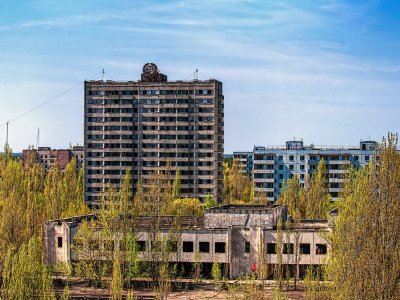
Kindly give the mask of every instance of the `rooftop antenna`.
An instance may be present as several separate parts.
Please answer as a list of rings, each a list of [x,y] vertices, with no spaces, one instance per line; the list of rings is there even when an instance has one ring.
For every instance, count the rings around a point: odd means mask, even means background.
[[[102,72],[102,81],[104,81],[104,79],[105,71],[103,67]]]
[[[197,81],[198,79],[198,69],[196,69],[194,73],[194,80]]]
[[[38,127],[37,136],[36,144],[36,148],[37,150],[40,145],[40,130]]]
[[[6,147],[8,150],[8,144],[9,146],[8,141],[9,127],[9,121],[7,121],[6,124],[7,128],[6,129]]]

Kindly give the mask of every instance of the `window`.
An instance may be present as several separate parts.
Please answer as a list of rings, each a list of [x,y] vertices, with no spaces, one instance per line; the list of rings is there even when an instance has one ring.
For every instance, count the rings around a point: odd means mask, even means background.
[[[365,156],[365,161],[368,162],[369,162],[370,158],[370,156],[368,155]]]
[[[199,242],[199,252],[201,252],[208,253],[209,251],[209,242]]]
[[[300,244],[300,254],[310,254],[310,244]]]
[[[327,245],[325,244],[316,244],[316,254],[318,255],[322,255],[327,254]]]
[[[305,156],[303,155],[301,155],[300,158],[301,161],[305,161]]]
[[[276,254],[276,244],[274,243],[267,243],[267,254]]]
[[[62,248],[63,246],[63,241],[62,237],[57,237],[57,244],[58,248]]]
[[[294,161],[294,156],[292,155],[289,156],[289,161]]]
[[[225,242],[215,242],[215,253],[225,253]]]
[[[355,156],[354,157],[354,161],[359,161],[359,156],[357,155]]]
[[[279,165],[278,168],[279,170],[283,170],[283,165]]]
[[[294,170],[294,165],[289,165],[289,169],[292,170]]]
[[[183,245],[182,250],[184,252],[193,252],[193,242],[189,241],[183,241]]]
[[[281,161],[283,160],[283,156],[281,155],[280,154],[278,158],[280,162]]]
[[[283,254],[293,254],[294,252],[294,244],[292,243],[288,244],[290,243],[286,243],[284,244],[283,245]]]
[[[146,241],[137,241],[137,250],[141,252],[144,252],[146,249]]]
[[[177,252],[177,243],[176,241],[168,240],[166,244],[166,251],[169,252]]]
[[[300,170],[304,171],[305,167],[305,165],[300,165]]]
[[[245,253],[250,253],[250,242],[245,242]]]

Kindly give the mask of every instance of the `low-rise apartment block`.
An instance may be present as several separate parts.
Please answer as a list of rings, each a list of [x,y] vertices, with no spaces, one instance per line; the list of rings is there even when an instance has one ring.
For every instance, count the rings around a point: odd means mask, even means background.
[[[57,162],[61,170],[64,170],[68,163],[75,157],[78,170],[82,167],[84,159],[84,150],[83,146],[74,146],[70,149],[52,149],[49,147],[38,147],[38,149],[27,149],[23,150],[22,158],[24,162],[31,158],[35,159],[46,171],[49,171],[53,165]]]

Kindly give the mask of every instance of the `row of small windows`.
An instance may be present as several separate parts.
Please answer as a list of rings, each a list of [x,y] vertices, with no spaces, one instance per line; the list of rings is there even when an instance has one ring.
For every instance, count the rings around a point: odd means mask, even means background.
[[[200,170],[196,171],[192,170],[180,170],[180,175],[183,176],[188,176],[201,175],[199,176],[206,175],[212,175],[211,171],[205,170]],[[109,175],[124,175],[126,174],[126,170],[104,170],[104,174]],[[103,174],[103,170],[99,169],[88,169],[86,171],[88,175],[98,175]],[[142,170],[140,174],[144,176],[151,175],[153,171],[149,170]],[[139,171],[137,170],[130,170],[131,174],[134,175],[139,175]],[[177,173],[173,170],[171,170],[171,175],[173,176]]]
[[[136,118],[130,117],[88,117],[86,118],[87,122],[143,122],[211,122],[215,119],[214,118],[213,116],[194,116],[190,117],[134,117]]]
[[[157,104],[155,105],[162,104],[198,104],[202,105],[203,104],[213,104],[213,99],[195,99],[189,98],[185,99],[179,98],[181,99],[94,99],[90,98],[87,100],[87,104],[92,105],[132,105],[140,103],[146,105]]]
[[[189,95],[193,94],[200,95],[210,95],[212,94],[212,90],[131,90],[115,91],[117,90],[112,91],[108,90],[109,91],[97,91],[89,90],[88,93],[89,96],[104,96],[127,95]]]
[[[330,156],[323,156],[322,158],[326,161],[346,161],[350,160],[350,156],[348,155],[334,155]],[[269,155],[256,154],[254,155],[254,159],[255,161],[264,160],[275,160],[275,156],[273,155]],[[297,161],[297,159],[302,162],[306,162],[306,156],[304,155],[297,156],[295,155],[289,155],[288,157],[288,161],[293,162]],[[309,155],[309,160],[312,161],[317,161],[319,160],[319,156],[315,155]],[[360,158],[359,155],[355,155],[351,157],[353,157],[353,161],[359,161]],[[277,160],[280,161],[284,161],[284,156],[279,154]],[[370,160],[370,156],[365,154],[364,158],[367,162]]]
[[[85,111],[88,113],[170,113],[174,114],[179,113],[179,114],[184,113],[211,113],[214,111],[213,108],[204,108],[200,107],[198,108],[143,108],[103,108],[89,108]]]
[[[202,131],[211,130],[214,128],[211,126],[142,126],[142,130],[146,130],[173,131],[192,131],[197,130]],[[109,126],[88,126],[88,130],[97,131],[128,131],[139,130],[139,126],[122,126],[113,125]]]
[[[311,245],[308,243],[301,243],[299,246],[299,252],[300,254],[309,255],[311,254]],[[282,254],[294,254],[294,244],[292,243],[284,243],[282,249]],[[315,254],[319,255],[323,255],[327,254],[327,245],[325,244],[316,244],[315,250]],[[267,243],[267,254],[277,254],[276,247],[276,243]]]

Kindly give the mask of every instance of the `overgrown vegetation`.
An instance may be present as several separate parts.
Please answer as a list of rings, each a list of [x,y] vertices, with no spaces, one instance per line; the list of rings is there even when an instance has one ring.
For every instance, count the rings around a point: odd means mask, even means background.
[[[117,191],[113,186],[108,186],[103,196],[97,219],[84,221],[75,237],[73,248],[82,259],[73,266],[58,266],[57,270],[83,277],[96,286],[108,286],[113,299],[121,299],[123,290],[129,290],[129,298],[134,298],[132,280],[143,275],[153,279],[154,289],[159,299],[165,299],[172,287],[170,279],[179,277],[182,272],[177,266],[168,263],[180,238],[178,233],[181,229],[179,216],[192,215],[202,216],[204,207],[211,207],[217,204],[210,194],[203,205],[196,199],[180,197],[180,175],[177,171],[174,178],[167,167],[166,171],[154,173],[150,181],[137,183],[135,196],[131,190],[131,174],[127,173],[121,188]],[[396,152],[397,136],[389,135],[378,154],[379,160],[371,162],[368,167],[358,170],[350,170],[343,195],[337,203],[339,213],[333,233],[327,236],[330,248],[327,270],[308,268],[305,280],[305,295],[307,299],[328,299],[328,290],[319,282],[322,277],[332,282],[332,299],[378,299],[387,300],[400,298],[400,200],[400,154]],[[52,287],[51,271],[43,264],[43,223],[48,220],[90,213],[83,201],[83,170],[78,172],[74,158],[62,173],[56,164],[47,174],[31,157],[24,165],[7,152],[0,156],[0,253],[5,254],[0,257],[1,298],[8,299],[56,299]],[[276,285],[274,299],[284,299],[285,281],[294,280],[295,288],[299,279],[298,268],[291,274],[282,255],[285,245],[290,239],[292,224],[302,219],[325,219],[332,206],[326,183],[325,163],[321,159],[317,172],[307,179],[305,186],[301,186],[296,176],[289,180],[279,200],[280,204],[287,205],[292,218],[286,224],[278,223],[276,248],[278,264],[273,268]],[[224,163],[224,194],[226,203],[252,204],[261,202],[255,200],[253,184],[239,169],[237,162]],[[231,299],[263,299],[263,293],[259,281],[246,277],[247,285],[235,284],[228,287]],[[131,229],[137,226],[137,216],[147,216],[150,221],[147,233],[150,251],[146,251],[146,263],[142,263],[138,232]],[[261,284],[268,274],[267,257],[258,257],[257,262]],[[215,259],[210,272],[216,284],[223,280],[221,266]],[[202,276],[200,260],[197,253],[191,276],[197,280]],[[162,216],[177,215],[168,231],[161,227]],[[294,253],[298,253],[299,241],[294,237]],[[67,286],[62,295],[63,299],[68,299],[70,291]],[[294,262],[298,265],[299,257],[295,255]],[[100,248],[98,240],[105,245]],[[259,248],[265,252],[263,243]]]

